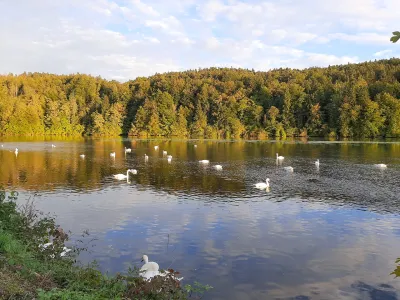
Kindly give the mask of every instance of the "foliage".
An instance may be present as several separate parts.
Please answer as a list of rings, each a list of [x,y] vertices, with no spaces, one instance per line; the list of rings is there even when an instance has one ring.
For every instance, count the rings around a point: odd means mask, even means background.
[[[74,248],[73,254],[66,257],[59,256],[69,237],[61,228],[57,226],[54,219],[42,216],[40,212],[36,211],[32,202],[18,209],[15,201],[18,194],[14,192],[7,196],[5,192],[0,189],[0,299],[85,299],[184,299],[199,295],[210,289],[208,285],[195,284],[195,289],[188,285],[182,287],[179,281],[175,278],[179,273],[171,269],[166,272],[165,276],[156,276],[149,282],[140,277],[137,269],[130,270],[126,275],[118,274],[112,277],[106,276],[99,271],[95,262],[84,267],[76,261],[76,256],[82,249]],[[54,246],[43,249],[39,245],[51,241]]]
[[[224,138],[306,136],[374,137],[381,136],[399,137],[400,59],[394,59],[302,70],[288,69],[277,69],[267,72],[257,72],[243,69],[223,68],[213,68],[161,74],[122,83],[79,74],[64,76],[36,73],[27,73],[17,76],[12,75],[0,76],[0,135],[130,135],[139,137],[164,136]]]
[[[390,39],[390,41],[393,41],[391,42],[396,43],[400,38],[400,31],[396,31],[392,33],[393,35]]]

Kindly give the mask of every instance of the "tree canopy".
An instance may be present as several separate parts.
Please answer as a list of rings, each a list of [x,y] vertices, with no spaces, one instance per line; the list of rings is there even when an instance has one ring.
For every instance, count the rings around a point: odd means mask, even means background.
[[[80,74],[68,75],[58,75],[39,73],[0,76],[0,135],[128,135],[143,137],[157,136],[162,137],[177,136],[181,137],[238,138],[243,137],[256,138],[296,136],[366,137],[400,137],[400,59],[393,59],[318,68],[314,67],[303,70],[287,69],[277,69],[266,72],[231,68],[209,68],[159,74],[146,78],[142,77],[123,83]]]

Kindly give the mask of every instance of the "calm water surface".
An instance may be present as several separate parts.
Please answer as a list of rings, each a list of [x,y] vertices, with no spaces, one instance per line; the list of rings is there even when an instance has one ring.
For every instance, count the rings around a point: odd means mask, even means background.
[[[72,246],[85,229],[91,233],[84,241],[91,251],[80,256],[83,261],[97,260],[103,270],[112,273],[124,271],[130,266],[140,266],[141,255],[146,254],[162,268],[172,267],[182,273],[187,284],[195,280],[213,285],[214,289],[205,295],[208,299],[400,299],[400,280],[390,275],[400,251],[400,142],[336,142],[200,141],[171,141],[116,139],[49,140],[2,140],[0,151],[0,184],[9,190],[16,189],[21,192],[19,201],[23,202],[37,192],[36,204],[39,209],[54,214],[63,228],[73,232]],[[136,168],[139,174],[130,177],[130,182],[113,180],[112,174],[126,173],[126,168]],[[268,178],[272,181],[269,192],[255,189],[253,185]],[[170,164],[162,155],[162,149],[174,156]],[[389,169],[381,170],[374,167],[374,163],[387,163]],[[275,154],[286,156],[281,166],[276,164]],[[204,167],[197,162],[202,159],[210,159],[210,165]],[[283,170],[283,166],[293,166],[294,172],[289,174]],[[224,167],[220,172],[211,167],[218,163]],[[132,153],[124,154],[124,147],[132,147]],[[320,168],[316,169],[314,161],[320,158]],[[116,151],[116,159],[109,158],[112,151]],[[12,152],[16,147],[20,149],[17,157]],[[145,152],[150,157],[147,163],[144,159]],[[159,152],[154,150],[155,144],[160,146]],[[79,157],[84,152],[85,160]]]

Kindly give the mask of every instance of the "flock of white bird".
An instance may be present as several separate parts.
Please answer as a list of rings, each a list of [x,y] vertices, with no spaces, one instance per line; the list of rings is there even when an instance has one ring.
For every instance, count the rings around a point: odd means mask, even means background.
[[[128,183],[129,181],[129,174],[131,174],[135,175],[139,172],[135,169],[128,169],[125,174],[117,174],[113,175],[114,179],[119,180],[124,180],[126,179]],[[171,164],[173,156],[172,155],[168,155],[168,151],[164,150],[162,152],[163,157],[167,157],[166,158],[169,164],[170,162]],[[217,170],[221,170],[223,169],[222,165],[217,164],[212,167]],[[199,163],[205,165],[209,164],[211,162],[208,160],[200,160]],[[133,149],[129,148],[126,148],[125,146],[124,150],[125,154],[127,153],[131,153]],[[111,158],[116,158],[116,152],[111,152],[110,155]],[[147,154],[144,154],[144,158],[146,162],[148,161],[149,157]],[[159,151],[159,146],[157,145],[153,147],[155,151]],[[84,153],[80,155],[81,158],[85,158],[85,157]],[[194,145],[194,148],[197,148],[197,145]]]

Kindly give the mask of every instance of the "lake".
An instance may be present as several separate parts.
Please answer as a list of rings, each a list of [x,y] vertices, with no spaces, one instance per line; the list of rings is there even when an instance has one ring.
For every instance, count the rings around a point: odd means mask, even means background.
[[[398,299],[400,295],[400,281],[390,274],[396,266],[395,259],[400,256],[400,141],[376,142],[278,141],[142,140],[124,139],[82,139],[41,140],[37,139],[3,139],[0,143],[0,184],[9,191],[14,189],[20,192],[19,202],[23,203],[35,194],[36,207],[57,217],[57,221],[64,229],[72,232],[70,246],[82,239],[89,252],[81,254],[82,261],[88,262],[96,258],[102,271],[113,273],[126,271],[129,266],[141,266],[141,255],[146,254],[162,268],[172,268],[181,272],[185,283],[199,282],[212,285],[214,289],[206,294],[205,299]],[[115,180],[112,175],[126,172],[127,168],[136,168],[139,174],[130,176],[129,182]],[[254,184],[270,178],[270,191],[255,189]],[[286,157],[280,165],[276,161],[276,152]],[[162,153],[163,149],[173,156],[170,164]],[[375,168],[376,163],[389,164],[387,169]],[[210,160],[210,165],[202,165],[198,161],[204,159]],[[91,234],[83,238],[79,235],[86,229]],[[284,171],[285,166],[293,166],[294,172]],[[214,164],[221,164],[224,170],[213,169]],[[132,153],[124,153],[124,147],[132,148]],[[320,158],[319,169],[313,163]],[[13,152],[16,147],[20,150],[17,156]],[[114,150],[116,154],[115,159],[109,156]],[[146,153],[149,157],[148,162],[143,158]],[[158,152],[153,148],[159,144]]]

